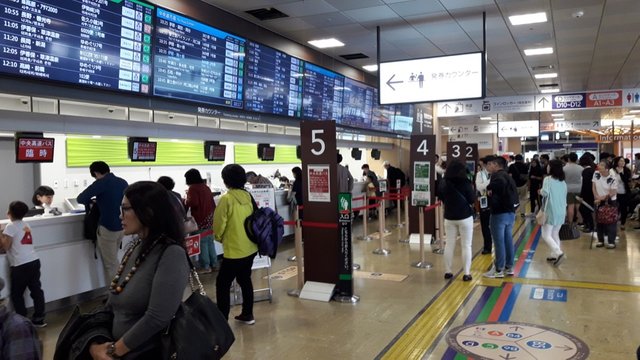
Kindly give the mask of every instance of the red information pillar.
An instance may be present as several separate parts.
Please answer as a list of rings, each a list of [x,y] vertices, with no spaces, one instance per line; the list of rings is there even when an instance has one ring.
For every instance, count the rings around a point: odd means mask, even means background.
[[[337,166],[336,130],[335,121],[301,121],[301,152],[303,179],[304,216],[303,222],[304,258],[304,270],[305,280],[337,284],[339,279],[340,259],[340,240],[338,234],[338,200],[337,177],[336,172]]]

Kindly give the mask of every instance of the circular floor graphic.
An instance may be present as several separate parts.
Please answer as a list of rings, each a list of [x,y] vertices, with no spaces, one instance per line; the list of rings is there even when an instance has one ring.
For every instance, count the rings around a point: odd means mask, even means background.
[[[545,360],[549,359],[560,360],[577,360],[586,359],[589,354],[589,348],[583,341],[568,333],[543,326],[525,323],[505,322],[503,323],[478,323],[465,325],[454,328],[447,335],[447,344],[460,353],[481,360]]]

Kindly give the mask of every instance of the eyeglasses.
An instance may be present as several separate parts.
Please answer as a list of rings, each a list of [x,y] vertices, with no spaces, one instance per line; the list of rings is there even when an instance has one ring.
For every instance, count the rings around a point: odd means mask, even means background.
[[[134,209],[132,208],[134,207],[130,206],[121,205],[120,208],[120,212],[121,214],[126,213],[124,212]]]

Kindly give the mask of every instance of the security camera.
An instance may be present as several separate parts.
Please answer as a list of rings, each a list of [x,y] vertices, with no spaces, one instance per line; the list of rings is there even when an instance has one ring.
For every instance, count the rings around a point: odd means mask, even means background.
[[[169,119],[174,119],[174,115],[175,116],[173,113],[169,113],[168,116]]]
[[[578,19],[583,17],[584,16],[584,12],[581,10],[575,12],[571,15],[575,18]]]
[[[115,109],[110,107],[106,110],[110,113],[112,113],[116,110]]]
[[[27,98],[22,98],[20,99],[21,103],[25,105],[29,103],[29,99]]]

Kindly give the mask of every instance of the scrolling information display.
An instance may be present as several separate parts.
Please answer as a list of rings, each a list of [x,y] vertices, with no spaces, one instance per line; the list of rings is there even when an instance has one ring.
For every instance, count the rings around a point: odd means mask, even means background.
[[[153,21],[154,6],[138,0],[68,0],[62,1],[0,0],[1,7],[0,20],[0,72],[52,80],[101,88],[127,91],[146,94],[150,92]]]
[[[300,118],[302,109],[302,95],[303,61],[264,45],[249,41],[247,48],[246,84],[245,93],[245,110]]]
[[[158,8],[154,66],[154,95],[239,108],[243,108],[243,82],[245,45],[246,39],[233,35],[170,11]]]
[[[312,120],[334,120],[338,121],[341,119],[344,82],[345,77],[336,73],[307,62],[304,63],[303,109],[303,117]]]
[[[345,78],[344,87],[343,105],[342,116],[340,123],[344,125],[365,128],[371,128],[371,120],[374,98],[374,88],[355,81],[349,78]]]

